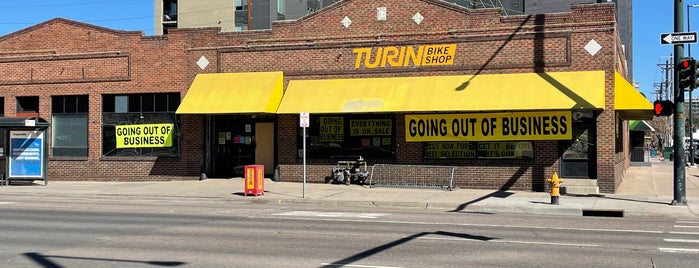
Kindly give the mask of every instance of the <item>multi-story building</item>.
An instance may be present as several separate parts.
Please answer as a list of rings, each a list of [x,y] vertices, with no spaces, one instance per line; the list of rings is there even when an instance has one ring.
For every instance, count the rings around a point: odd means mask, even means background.
[[[222,32],[249,30],[270,29],[273,21],[298,19],[342,0],[305,0],[295,1],[273,0],[155,0],[155,35],[166,34],[168,29],[183,28],[220,27]],[[476,9],[481,8],[502,8],[502,14],[506,16],[514,15],[554,13],[559,12],[569,12],[572,5],[577,4],[584,4],[614,2],[616,6],[616,19],[627,66],[625,68],[633,78],[632,9],[632,0],[626,0],[463,0],[443,0],[464,7]]]
[[[628,72],[629,77],[633,77],[633,43],[632,4],[632,0],[444,0],[471,8],[484,8],[501,7],[504,15],[540,14],[562,12],[566,12],[570,11],[571,6],[577,4],[606,3],[614,3],[616,7],[616,20],[618,27],[618,33],[620,36],[620,40],[625,56],[627,66],[625,66]]]
[[[155,35],[167,34],[169,29],[180,28],[220,27],[222,32],[250,30],[271,29],[272,21],[296,19],[317,11],[340,0],[306,0],[296,1],[274,0],[155,0]]]

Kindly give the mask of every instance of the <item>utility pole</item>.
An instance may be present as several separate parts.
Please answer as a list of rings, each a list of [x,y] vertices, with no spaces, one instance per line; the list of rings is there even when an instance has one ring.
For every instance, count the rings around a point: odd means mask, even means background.
[[[670,100],[672,80],[669,79],[672,76],[674,68],[671,63],[673,57],[672,54],[668,57],[662,57],[657,65],[661,70],[663,75],[661,81],[653,85],[657,88],[655,100]],[[658,130],[656,148],[659,152],[664,153],[664,148],[671,144],[673,130],[672,123],[673,122],[671,117],[657,117],[652,120],[658,124],[653,126]],[[665,161],[672,161],[669,158]]]
[[[674,143],[674,194],[672,205],[686,205],[685,176],[685,168],[686,164],[684,138],[685,134],[684,97],[684,89],[679,86],[679,72],[675,72],[674,77],[674,100],[675,104],[674,119],[674,131],[673,135]],[[683,0],[674,0],[674,32],[679,33],[684,32],[684,7]],[[684,55],[684,46],[681,44],[674,44],[674,66],[678,66]]]

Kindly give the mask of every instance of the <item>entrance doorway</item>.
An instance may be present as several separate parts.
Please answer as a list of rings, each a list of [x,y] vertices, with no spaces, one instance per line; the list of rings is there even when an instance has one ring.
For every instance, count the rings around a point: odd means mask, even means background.
[[[239,177],[243,176],[244,166],[248,165],[259,164],[264,165],[266,174],[272,174],[274,167],[274,127],[273,118],[259,118],[255,116],[246,115],[213,115],[210,128],[212,130],[209,135],[210,145],[211,166],[210,177],[221,178]]]
[[[592,179],[596,178],[596,129],[593,118],[573,121],[573,131],[571,140],[561,141],[559,144],[561,158],[560,159],[560,177],[568,178]]]

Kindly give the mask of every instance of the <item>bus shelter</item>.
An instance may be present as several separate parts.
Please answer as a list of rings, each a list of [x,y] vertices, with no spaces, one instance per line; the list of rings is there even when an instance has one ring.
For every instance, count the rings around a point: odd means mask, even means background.
[[[11,180],[21,180],[26,181],[43,180],[46,186],[48,182],[47,169],[48,169],[47,136],[47,129],[50,125],[45,119],[38,117],[0,117],[0,132],[3,137],[3,141],[2,154],[5,158],[5,173],[3,177],[5,185],[9,185]]]

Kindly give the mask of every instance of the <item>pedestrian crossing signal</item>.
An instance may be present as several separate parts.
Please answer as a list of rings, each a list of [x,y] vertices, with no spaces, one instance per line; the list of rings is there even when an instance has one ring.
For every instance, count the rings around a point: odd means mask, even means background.
[[[668,116],[672,115],[673,111],[673,103],[669,100],[656,100],[654,103],[654,115],[657,116]]]

